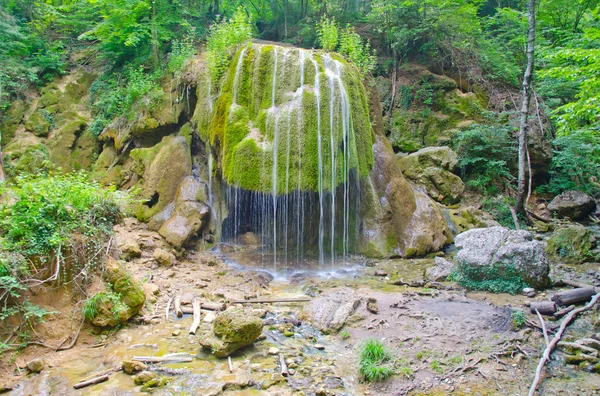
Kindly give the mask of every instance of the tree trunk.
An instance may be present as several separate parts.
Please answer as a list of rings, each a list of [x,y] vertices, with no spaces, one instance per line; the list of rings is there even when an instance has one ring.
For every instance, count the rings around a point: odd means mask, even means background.
[[[534,63],[535,20],[535,0],[528,0],[528,32],[527,55],[527,64],[524,75],[522,87],[522,99],[519,138],[518,163],[518,190],[517,201],[514,209],[518,213],[524,213],[524,207],[526,188],[526,167],[527,145],[528,121],[528,116],[531,93],[531,85]]]
[[[155,0],[152,0],[152,21],[151,30],[152,38],[151,42],[153,61],[155,67],[158,66],[160,56],[159,52],[159,48],[158,29],[156,19],[157,18],[156,13],[156,7]]]
[[[559,292],[555,294],[550,299],[555,302],[559,306],[566,306],[587,301],[596,293],[595,288],[590,286]]]
[[[6,177],[4,169],[3,156],[2,152],[2,148],[0,145],[0,182],[4,182],[6,179]]]

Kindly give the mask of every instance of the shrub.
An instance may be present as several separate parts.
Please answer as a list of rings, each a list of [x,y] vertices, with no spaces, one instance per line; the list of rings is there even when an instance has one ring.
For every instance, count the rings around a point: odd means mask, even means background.
[[[511,184],[516,179],[510,172],[508,164],[514,160],[516,155],[516,148],[511,138],[509,128],[498,126],[472,125],[472,127],[459,133],[455,141],[454,148],[458,155],[461,175],[467,186],[479,191],[489,194],[496,194]]]
[[[322,49],[326,51],[335,51],[338,45],[339,33],[339,29],[334,17],[331,19],[324,15],[321,20],[316,27],[319,44]]]
[[[379,340],[371,339],[366,341],[361,350],[359,367],[359,371],[365,381],[370,382],[376,382],[383,381],[390,377],[394,372],[390,363],[391,359],[391,355]]]
[[[520,329],[524,327],[526,323],[526,319],[524,314],[522,310],[514,310],[512,311],[511,312],[511,316],[513,327],[516,329]]]
[[[453,270],[447,280],[453,281],[466,288],[472,290],[478,290],[487,291],[495,293],[507,293],[514,294],[518,293],[524,288],[529,287],[526,282],[522,279],[516,267],[509,265],[496,265],[489,267],[480,267],[463,265],[459,263]]]

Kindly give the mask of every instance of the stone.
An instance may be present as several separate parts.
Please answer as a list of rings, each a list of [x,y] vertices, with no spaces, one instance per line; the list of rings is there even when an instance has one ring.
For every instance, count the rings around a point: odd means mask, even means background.
[[[531,233],[523,230],[517,231],[502,227],[490,227],[492,228],[473,229],[458,235],[455,240],[457,251],[455,258],[459,271],[466,270],[479,274],[480,280],[486,279],[486,268],[498,268],[501,272],[508,268],[514,269],[519,277],[528,285],[533,288],[542,289],[549,285],[549,266],[547,257],[544,250],[544,246],[541,242],[533,240]]]
[[[259,246],[260,244],[260,240],[258,236],[255,233],[251,232],[247,232],[242,235],[240,239],[242,243],[243,244],[247,246]]]
[[[306,304],[302,313],[303,318],[315,327],[325,333],[336,333],[341,329],[360,303],[360,298],[351,288],[339,288],[323,294]]]
[[[268,350],[268,354],[271,355],[277,355],[281,352],[280,351],[278,348],[274,347],[270,347]]]
[[[374,298],[368,298],[367,303],[367,310],[370,312],[374,314],[378,314],[378,307],[377,300]]]
[[[198,180],[192,176],[186,176],[182,181],[178,187],[176,195],[175,200],[176,205],[187,201],[191,201],[208,202],[208,195],[207,186],[202,182]]]
[[[104,279],[107,284],[111,285],[113,294],[119,296],[119,304],[115,304],[114,298],[110,298],[106,292],[99,293],[95,296],[97,312],[90,322],[94,325],[101,327],[112,327],[125,322],[140,311],[144,304],[146,299],[145,292],[142,286],[125,268],[120,262],[108,256],[105,266]]]
[[[156,248],[153,254],[153,258],[155,259],[157,263],[165,267],[171,267],[176,261],[176,260],[175,256],[171,253],[163,249],[159,248]]]
[[[180,335],[181,335],[181,330],[177,329],[178,330],[173,330],[171,334],[176,337]]]
[[[39,373],[45,368],[46,364],[44,360],[40,359],[34,359],[30,361],[29,361],[26,366],[27,370],[31,373]]]
[[[547,242],[546,252],[553,261],[571,264],[580,264],[589,261],[595,261],[599,256],[593,251],[596,247],[597,243],[596,239],[592,232],[587,228],[578,224],[574,224],[564,227],[557,228],[550,237]]]
[[[164,209],[152,216],[148,224],[148,228],[154,231],[158,231],[167,220],[172,217],[175,211],[175,203],[171,201]]]
[[[200,342],[203,348],[211,350],[214,355],[218,357],[227,357],[239,349],[254,343],[262,331],[263,321],[258,317],[253,315],[250,311],[235,308],[219,313],[212,323],[213,334],[203,338]]]
[[[325,346],[321,344],[317,344],[319,343],[315,344],[314,343],[314,348],[318,350],[324,350],[325,348]]]
[[[191,238],[196,236],[201,229],[207,224],[207,219],[210,213],[210,209],[206,204],[199,202],[194,202],[186,201],[176,207],[174,215],[165,222],[158,231],[160,235],[164,237],[167,242],[173,246],[179,248],[184,246]]]
[[[138,242],[132,238],[128,238],[121,242],[119,247],[120,253],[121,251],[120,258],[127,261],[133,260],[132,259],[141,257],[142,252],[140,246]]]
[[[26,130],[31,132],[40,137],[46,137],[49,133],[52,128],[53,122],[53,118],[52,114],[48,111],[44,109],[37,109],[27,120],[24,125]]]
[[[377,270],[376,270],[374,274],[375,276],[384,277],[388,276],[388,273],[386,271],[379,269]]]
[[[566,217],[575,220],[579,220],[584,219],[593,211],[596,206],[594,199],[580,191],[572,190],[570,191],[566,191],[555,197],[548,206],[548,210],[555,213],[560,217]]]
[[[208,323],[212,323],[216,317],[216,316],[215,312],[211,311],[210,311],[202,318],[203,322]]]
[[[143,371],[147,369],[147,365],[142,362],[135,361],[131,360],[127,360],[122,362],[122,370],[127,374],[132,375]]]
[[[158,376],[155,372],[147,371],[142,371],[134,377],[134,383],[137,385],[143,385],[152,380],[158,378]]]
[[[420,150],[407,156],[397,156],[397,160],[400,168],[406,178],[410,181],[424,186],[429,196],[439,202],[446,204],[453,204],[459,202],[465,188],[464,184],[458,176],[452,173],[458,162],[457,155],[447,146],[440,147],[428,147]]]
[[[435,257],[434,262],[434,266],[426,269],[425,276],[427,279],[435,281],[445,281],[450,274],[452,270],[454,264],[444,258],[440,257]]]
[[[537,293],[535,289],[533,288],[525,288],[522,290],[522,294],[528,297],[535,297]]]

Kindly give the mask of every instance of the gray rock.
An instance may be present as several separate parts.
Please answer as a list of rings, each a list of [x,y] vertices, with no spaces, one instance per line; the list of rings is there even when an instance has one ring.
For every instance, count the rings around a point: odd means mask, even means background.
[[[128,238],[121,242],[119,248],[121,252],[120,258],[127,261],[140,257],[142,252],[140,246],[138,242],[132,238]]]
[[[253,344],[262,332],[263,322],[260,318],[254,315],[249,311],[241,309],[233,309],[219,313],[212,323],[213,330],[213,334],[203,338],[200,342],[204,349],[211,350],[214,355],[218,357],[226,357],[241,348]]]
[[[134,383],[137,385],[142,385],[154,379],[158,378],[158,376],[155,372],[147,371],[142,371],[134,377]]]
[[[161,227],[158,232],[162,236],[172,245],[176,247],[181,247],[199,232],[207,223],[207,217],[209,216],[210,210],[208,206],[201,202],[186,201],[177,205],[174,215],[165,222]]]
[[[437,281],[445,281],[452,271],[453,263],[441,257],[435,257],[434,264],[435,262],[435,266],[427,269],[426,272],[426,278],[430,280]]]
[[[516,231],[501,227],[486,228],[470,230],[458,235],[454,241],[458,250],[455,259],[458,265],[477,269],[477,267],[514,267],[521,279],[530,286],[538,289],[546,287],[549,282],[549,267],[548,260],[544,251],[544,245],[540,242],[533,240],[532,235],[527,231]]]
[[[566,191],[555,197],[548,206],[548,209],[561,217],[567,217],[573,220],[578,220],[586,218],[594,209],[596,205],[595,201],[588,195],[580,191]]]
[[[46,365],[43,359],[34,359],[30,361],[29,361],[26,366],[27,370],[32,373],[39,373],[44,369]]]
[[[306,305],[303,312],[303,317],[315,327],[325,333],[334,333],[340,330],[358,306],[360,302],[360,298],[352,289],[346,288],[336,289],[313,300]]]
[[[176,261],[176,260],[175,256],[171,253],[163,249],[159,248],[156,248],[153,254],[153,258],[157,261],[156,262],[163,266],[167,267],[171,267]]]

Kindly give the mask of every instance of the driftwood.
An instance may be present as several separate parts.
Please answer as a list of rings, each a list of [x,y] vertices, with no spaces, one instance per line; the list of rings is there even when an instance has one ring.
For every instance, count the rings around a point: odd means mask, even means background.
[[[194,320],[189,330],[189,334],[195,335],[196,331],[200,324],[201,319],[200,302],[198,299],[194,299],[193,302],[193,312]]]
[[[287,377],[289,373],[288,370],[283,353],[280,353],[279,355],[281,367],[281,375],[285,377]]]
[[[563,316],[572,311],[576,307],[573,305],[571,305],[554,313],[554,317],[557,318],[563,317]]]
[[[226,309],[226,304],[221,302],[202,302],[201,304],[201,308],[206,310],[215,311],[222,311]]]
[[[233,369],[231,357],[229,356],[228,355],[227,359],[229,371],[231,373],[233,373]]]
[[[600,292],[599,294],[594,295],[591,301],[586,306],[574,310],[568,314],[562,322],[558,331],[550,343],[549,343],[544,351],[536,370],[535,378],[529,390],[528,396],[534,396],[541,378],[542,371],[545,365],[549,360],[551,354],[558,343],[567,327],[574,318],[580,313],[588,310],[592,308],[600,298]]]
[[[559,306],[566,306],[582,302],[588,301],[595,293],[594,287],[584,287],[575,289],[559,292],[555,294],[550,299],[555,302]]]
[[[257,303],[266,303],[264,304],[273,303],[289,303],[304,302],[308,302],[312,300],[309,298],[305,298],[301,297],[299,298],[287,298],[268,300],[263,300],[259,299],[255,300],[234,300],[230,302],[234,304]]]
[[[181,318],[183,315],[183,313],[181,309],[181,296],[179,295],[178,294],[175,298],[175,310],[177,317]]]
[[[166,312],[165,319],[168,323],[169,320],[170,306],[173,300],[173,297],[171,297],[168,301],[166,308]]]
[[[141,362],[146,363],[179,363],[192,362],[194,357],[189,354],[169,354],[171,355],[157,356],[133,356],[132,360]]]
[[[554,315],[557,309],[556,304],[554,301],[542,301],[540,302],[532,302],[530,303],[530,307],[531,313],[535,314],[537,310],[540,314],[550,316]]]
[[[91,379],[89,380],[80,382],[74,385],[74,389],[79,389],[96,384],[108,381],[110,375],[106,374]]]
[[[597,358],[598,356],[598,350],[588,346],[584,345],[579,342],[566,342],[560,341],[557,345],[562,348],[573,354],[584,353]]]

